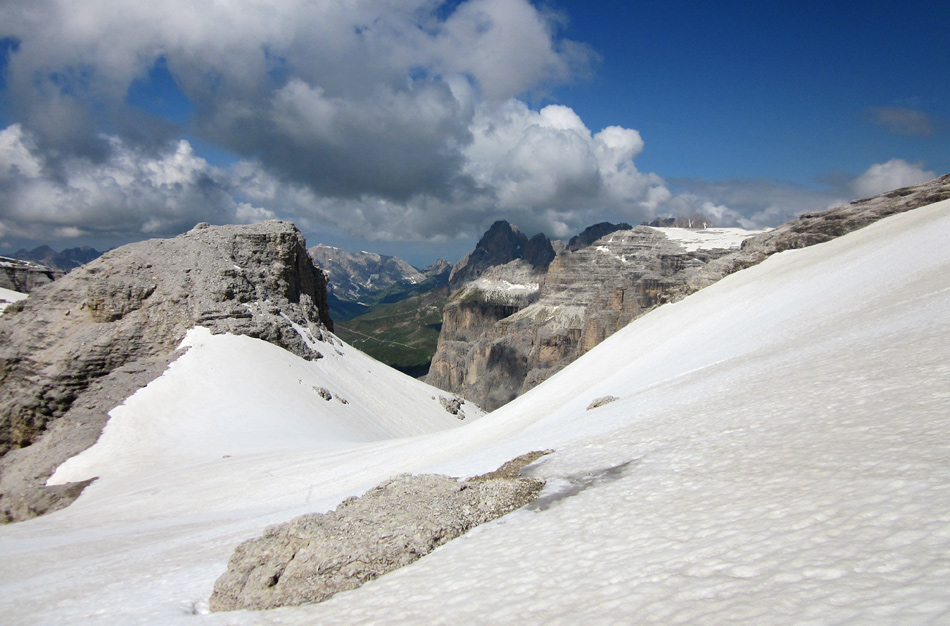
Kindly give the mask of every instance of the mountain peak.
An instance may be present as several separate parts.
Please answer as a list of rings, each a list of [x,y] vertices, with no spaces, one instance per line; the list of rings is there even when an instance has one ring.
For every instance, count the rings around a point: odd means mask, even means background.
[[[450,283],[454,289],[463,283],[479,277],[488,268],[506,264],[516,260],[524,259],[537,269],[544,269],[556,256],[550,240],[541,232],[530,239],[516,226],[504,220],[498,220],[492,224],[479,241],[474,250],[456,264],[450,277]]]

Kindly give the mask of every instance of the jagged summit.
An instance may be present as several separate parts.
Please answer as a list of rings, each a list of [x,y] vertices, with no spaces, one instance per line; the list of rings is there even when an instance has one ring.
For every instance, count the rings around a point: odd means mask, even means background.
[[[543,271],[555,257],[555,251],[550,241],[545,235],[540,233],[529,239],[519,228],[502,219],[492,224],[476,245],[474,251],[459,261],[454,267],[449,279],[450,286],[455,289],[466,282],[479,277],[486,269],[519,260],[523,260],[537,270]]]

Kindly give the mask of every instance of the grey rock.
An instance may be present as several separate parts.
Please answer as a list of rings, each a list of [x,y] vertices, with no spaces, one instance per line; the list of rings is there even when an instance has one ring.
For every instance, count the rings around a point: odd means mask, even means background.
[[[139,242],[112,251],[56,281],[35,290],[29,298],[8,307],[0,319],[0,456],[0,515],[10,522],[48,509],[43,483],[60,463],[95,442],[110,410],[161,373],[187,331],[198,324],[218,333],[228,332],[261,338],[309,359],[320,358],[315,346],[333,326],[326,309],[326,282],[322,271],[315,267],[306,251],[304,238],[291,223],[273,221],[249,226],[200,226],[174,239]]]
[[[670,299],[675,286],[686,283],[710,260],[729,253],[729,249],[689,251],[653,228],[642,227],[612,232],[584,247],[561,253],[551,262],[546,271],[527,278],[523,273],[519,279],[538,281],[537,291],[515,291],[521,298],[501,298],[502,288],[493,293],[482,287],[485,278],[470,282],[451,296],[444,310],[441,337],[426,382],[459,395],[489,411],[494,410],[542,382],[642,313]],[[485,273],[489,276],[503,268],[493,268]]]
[[[454,266],[449,278],[450,287],[454,290],[468,282],[479,277],[490,268],[510,263],[517,260],[523,260],[536,269],[543,271],[554,258],[555,253],[550,241],[542,234],[536,235],[530,239],[515,226],[503,220],[494,222],[478,243],[474,251],[462,259]]]
[[[421,272],[428,278],[436,278],[438,279],[444,277],[443,283],[447,283],[449,274],[451,273],[452,265],[443,259],[440,258],[430,265],[424,268]]]
[[[451,398],[448,398],[444,396],[440,396],[439,399],[441,404],[446,411],[452,415],[456,416],[459,420],[463,420],[467,417],[462,409],[464,400],[456,396]]]
[[[609,395],[594,399],[588,406],[586,410],[590,410],[595,409],[620,399],[614,396]]]
[[[53,269],[35,262],[7,257],[0,257],[0,288],[8,289],[22,293],[30,293],[39,287],[52,282],[64,274],[61,270]]]
[[[950,198],[950,174],[918,185],[895,190],[867,199],[858,200],[845,205],[817,212],[805,213],[798,218],[769,231],[744,241],[740,249],[711,263],[693,278],[683,294],[690,293],[715,282],[727,275],[758,263],[776,253],[823,243],[864,227],[886,217]]]
[[[545,483],[542,479],[519,477],[520,469],[547,452],[534,452],[511,461],[492,473],[464,481],[442,475],[399,475],[381,484],[360,497],[345,500],[333,511],[323,514],[310,514],[266,529],[263,536],[240,544],[230,559],[227,571],[216,581],[209,603],[212,611],[257,610],[324,601],[336,593],[356,588],[366,582],[413,562],[478,525],[500,517],[534,500]]]

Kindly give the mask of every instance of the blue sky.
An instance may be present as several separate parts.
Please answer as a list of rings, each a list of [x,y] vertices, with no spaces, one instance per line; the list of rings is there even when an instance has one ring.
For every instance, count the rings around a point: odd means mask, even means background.
[[[129,4],[123,0],[40,0],[0,5],[0,253],[37,245],[110,247],[138,239],[179,234],[198,222],[235,223],[277,218],[295,221],[311,242],[396,254],[421,267],[440,256],[454,261],[469,251],[492,220],[507,219],[530,234],[568,237],[593,223],[702,212],[721,225],[774,226],[798,214],[950,173],[950,84],[946,82],[950,12],[945,3],[582,2],[571,0],[364,1],[242,0],[222,4],[171,0]]]
[[[897,157],[922,162],[941,173],[950,172],[947,126],[950,115],[950,86],[938,77],[950,70],[950,46],[946,34],[950,21],[950,5],[936,2],[733,2],[699,3],[670,1],[631,8],[630,2],[562,3],[572,20],[564,34],[590,43],[602,58],[595,79],[557,92],[592,126],[619,124],[639,129],[648,146],[637,164],[668,177],[720,179],[764,178],[793,181],[812,188],[837,171],[858,175],[871,164]],[[923,114],[934,128],[928,136],[904,134],[875,121],[874,111],[888,108]]]

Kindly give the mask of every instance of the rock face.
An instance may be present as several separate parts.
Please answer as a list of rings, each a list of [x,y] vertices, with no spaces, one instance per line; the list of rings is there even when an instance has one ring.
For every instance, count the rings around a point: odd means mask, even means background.
[[[41,286],[49,283],[62,276],[63,272],[34,262],[6,257],[0,257],[0,288],[9,289],[21,293],[29,293]]]
[[[642,226],[627,230],[612,230],[613,225],[603,224],[589,228],[537,278],[538,290],[508,288],[482,289],[471,279],[453,293],[443,312],[443,328],[426,382],[461,396],[490,411],[524,393],[569,364],[635,318],[661,304],[676,301],[736,271],[758,263],[774,253],[828,241],[887,216],[950,197],[950,174],[934,181],[820,212],[810,213],[770,231],[747,237],[739,249],[690,247],[667,238],[660,229]],[[599,230],[609,233],[584,246]],[[481,275],[490,276],[494,270],[481,268]]]
[[[890,215],[903,212],[950,198],[950,174],[919,185],[895,190],[867,199],[858,200],[849,204],[818,212],[807,213],[766,233],[761,234],[743,242],[741,249],[708,265],[689,285],[687,294],[710,284],[731,273],[759,263],[772,254],[792,249],[798,249],[825,242],[861,228]]]
[[[268,528],[262,537],[238,545],[228,564],[228,571],[216,581],[210,603],[211,611],[255,610],[320,602],[341,591],[353,589],[384,574],[411,563],[476,526],[502,516],[534,500],[545,483],[542,479],[518,477],[518,470],[545,453],[537,452],[515,459],[493,473],[463,481],[443,475],[400,475],[381,484],[359,498],[351,498],[341,503],[335,511],[298,517],[290,522]]]
[[[466,283],[481,276],[483,272],[490,268],[507,264],[522,259],[535,270],[543,271],[555,257],[555,252],[549,239],[542,234],[536,235],[530,239],[516,227],[505,221],[501,220],[494,223],[483,236],[476,246],[475,250],[461,260],[455,265],[449,278],[450,287],[453,291]]]
[[[729,249],[702,249],[691,251],[651,227],[616,230],[599,225],[593,228],[610,233],[585,246],[566,251],[558,255],[543,274],[523,275],[517,285],[514,279],[487,281],[511,265],[484,271],[483,277],[456,291],[444,309],[442,335],[426,381],[458,394],[488,410],[494,410],[548,378],[643,312],[669,300],[674,289],[690,280],[708,261],[728,253]]]
[[[290,223],[272,221],[257,225],[208,227],[205,223],[174,239],[145,241],[116,249],[9,306],[0,319],[0,455],[0,519],[19,520],[50,510],[49,493],[42,485],[58,464],[94,443],[108,417],[107,412],[164,370],[188,329],[200,324],[217,333],[228,332],[260,338],[281,346],[305,358],[319,358],[319,354],[307,344],[333,326],[327,313],[325,276],[310,260],[302,234]]]

